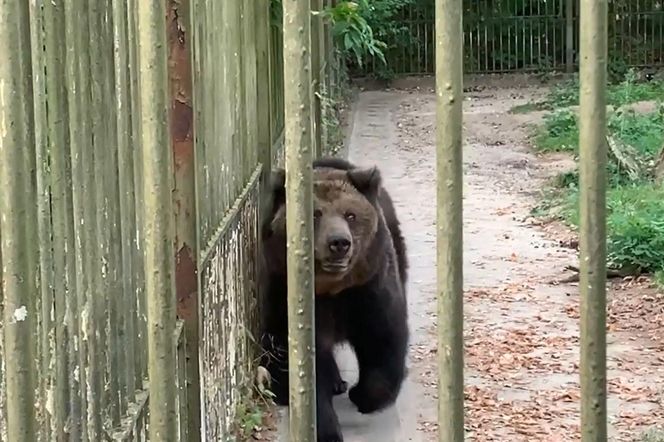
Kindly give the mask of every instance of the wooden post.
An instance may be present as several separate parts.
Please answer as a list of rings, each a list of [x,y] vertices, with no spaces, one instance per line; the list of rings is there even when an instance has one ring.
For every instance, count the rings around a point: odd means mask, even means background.
[[[462,86],[463,66],[462,43],[462,0],[435,0],[436,24],[436,67],[437,121],[436,125],[437,201],[437,269],[438,297],[438,351],[439,441],[444,442],[463,442],[464,436],[463,319],[463,296],[462,169],[462,113],[463,91]]]
[[[168,441],[177,441],[176,383],[176,359],[173,339],[176,321],[173,233],[172,184],[173,171],[169,116],[167,53],[165,22],[165,2],[161,0],[140,0],[137,6],[137,29],[140,42],[138,55],[141,127],[141,143],[143,150],[144,231],[145,239],[145,267],[147,306],[148,369],[150,392],[150,406],[149,431],[151,440]]]
[[[580,29],[580,108],[579,112],[580,178],[580,267],[581,319],[580,332],[581,356],[580,363],[581,385],[581,434],[583,442],[603,442],[607,441],[606,374],[606,182],[607,154],[606,129],[607,33],[607,0],[581,0]]]
[[[288,266],[288,311],[289,365],[294,368],[289,370],[290,396],[289,410],[290,416],[290,441],[295,442],[310,442],[316,440],[316,412],[314,302],[313,244],[312,139],[311,104],[310,3],[300,0],[283,0],[283,27],[285,130],[285,145]]]
[[[7,435],[9,440],[19,442],[31,442],[37,440],[37,427],[35,412],[35,395],[37,367],[35,360],[36,350],[36,326],[37,320],[36,301],[39,295],[36,282],[38,258],[37,225],[37,211],[34,203],[37,198],[34,174],[35,162],[31,66],[29,54],[30,50],[30,32],[27,2],[3,2],[0,6],[0,52],[4,61],[0,67],[0,79],[3,101],[0,105],[0,123],[4,129],[0,133],[0,184],[3,190],[0,194],[0,230],[2,234],[0,239],[1,273],[3,304],[3,319],[5,370]]]

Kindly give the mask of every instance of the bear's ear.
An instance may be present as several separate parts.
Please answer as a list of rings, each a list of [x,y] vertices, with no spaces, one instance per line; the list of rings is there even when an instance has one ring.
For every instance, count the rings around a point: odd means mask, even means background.
[[[370,200],[372,201],[376,199],[382,182],[380,171],[375,167],[370,168],[356,169],[348,171],[348,176],[351,183],[364,195]]]
[[[270,181],[270,185],[272,193],[272,204],[275,209],[279,207],[280,205],[285,204],[285,169],[279,168],[272,171]]]

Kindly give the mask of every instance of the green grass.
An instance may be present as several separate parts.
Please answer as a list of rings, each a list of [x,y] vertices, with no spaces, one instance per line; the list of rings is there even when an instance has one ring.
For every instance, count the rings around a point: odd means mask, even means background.
[[[649,174],[636,178],[630,178],[620,170],[616,163],[609,161],[608,166],[607,211],[607,259],[611,267],[633,269],[655,274],[655,279],[664,289],[664,186],[652,184]],[[536,128],[534,135],[534,144],[540,152],[563,152],[578,153],[578,119],[577,114],[564,106],[578,103],[577,83],[575,87],[560,85],[554,87],[547,98],[548,103],[556,103],[557,109],[544,117],[543,124]],[[655,160],[664,144],[664,106],[649,113],[638,113],[633,110],[620,107],[608,116],[608,131],[611,136],[632,147],[645,162]],[[579,169],[556,176],[533,215],[546,215],[558,217],[574,228],[579,227]],[[624,105],[636,101],[655,99],[661,101],[664,97],[662,82],[636,83],[632,77],[623,82],[610,88],[608,98],[612,104]]]
[[[652,429],[646,431],[642,434],[640,438],[641,442],[664,442],[664,430],[658,429],[653,427]]]
[[[563,109],[544,116],[544,124],[536,128],[534,140],[535,146],[540,152],[573,152],[578,150],[578,130],[577,117],[575,113],[567,109]]]
[[[609,116],[608,127],[609,133],[621,141],[633,147],[646,157],[651,158],[658,154],[664,140],[664,113],[661,109],[648,113],[637,113],[632,110],[624,110],[620,109]],[[546,115],[543,124],[535,129],[534,144],[538,151],[545,152],[578,152],[578,116],[569,109],[562,109]]]
[[[529,102],[531,103],[526,103],[512,107],[509,111],[509,113],[516,114],[526,114],[535,111],[550,110],[549,106],[544,102]]]
[[[654,277],[654,281],[657,286],[660,290],[664,290],[664,269],[660,269],[655,272]],[[664,438],[663,441],[664,442]]]
[[[620,186],[607,190],[607,257],[610,264],[618,268],[639,268],[644,272],[653,272],[664,270],[664,188],[651,184],[634,184]],[[560,193],[558,201],[562,203],[559,212],[560,216],[567,224],[579,227],[579,193],[577,187],[571,187],[571,192]]]
[[[629,71],[621,83],[607,84],[607,104],[615,106],[622,106],[641,101],[658,101],[664,97],[664,80],[654,80],[646,82],[637,82],[636,75],[633,71]],[[564,107],[579,105],[579,82],[578,75],[564,81],[556,84],[551,88],[544,101],[523,104],[513,107],[509,112],[519,114],[542,110],[558,110]]]

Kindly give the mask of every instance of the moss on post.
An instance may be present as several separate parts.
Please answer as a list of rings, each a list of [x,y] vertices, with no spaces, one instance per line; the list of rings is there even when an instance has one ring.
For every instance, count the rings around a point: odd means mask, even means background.
[[[462,213],[462,107],[463,95],[462,84],[463,68],[462,45],[462,0],[435,0],[436,22],[436,71],[437,119],[436,140],[437,146],[437,257],[438,303],[438,349],[439,441],[444,442],[460,442],[464,441],[463,378],[463,266]]]
[[[607,441],[606,378],[606,178],[607,156],[606,127],[607,31],[607,2],[603,0],[581,0],[580,51],[580,108],[579,112],[580,178],[580,275],[581,311],[581,424],[582,442]]]
[[[288,276],[289,362],[290,402],[290,439],[294,442],[310,442],[316,439],[316,414],[314,324],[313,253],[312,144],[311,98],[310,17],[309,3],[301,0],[285,0],[283,4],[284,60],[285,150],[287,214]]]

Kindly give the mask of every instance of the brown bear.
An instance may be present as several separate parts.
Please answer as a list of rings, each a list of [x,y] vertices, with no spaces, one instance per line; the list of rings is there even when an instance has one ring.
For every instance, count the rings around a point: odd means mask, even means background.
[[[316,368],[318,442],[344,441],[332,401],[333,395],[345,393],[347,385],[341,377],[333,353],[335,344],[348,342],[354,350],[359,366],[359,382],[349,390],[349,398],[361,413],[371,413],[389,406],[396,400],[406,373],[406,360],[409,332],[407,322],[407,302],[405,292],[407,273],[406,247],[390,196],[382,186],[380,171],[376,168],[360,169],[345,160],[327,158],[314,161],[314,242],[315,280]],[[266,288],[262,309],[263,345],[266,351],[262,364],[270,373],[277,404],[288,405],[287,302],[285,203],[285,174],[283,170],[274,172],[269,205],[261,229]]]

